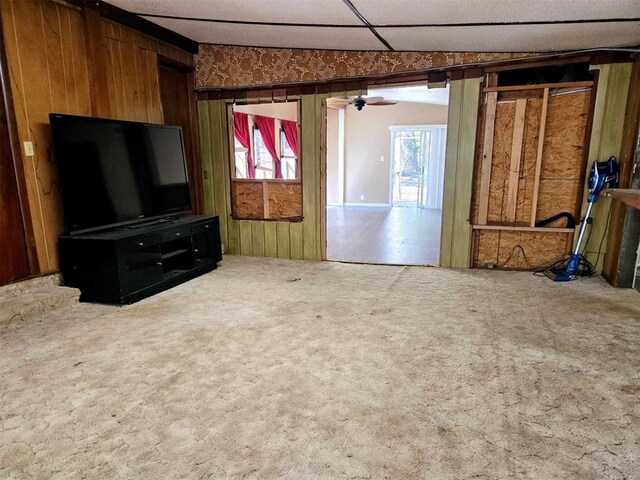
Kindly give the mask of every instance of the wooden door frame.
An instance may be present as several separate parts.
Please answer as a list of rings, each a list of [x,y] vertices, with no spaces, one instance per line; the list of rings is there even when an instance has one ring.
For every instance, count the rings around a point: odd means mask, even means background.
[[[29,265],[29,275],[36,275],[40,273],[31,214],[29,207],[27,188],[19,138],[10,81],[10,74],[4,40],[4,34],[2,26],[2,14],[0,10],[0,92],[2,96],[1,103],[3,108],[0,114],[5,117],[8,132],[9,144],[17,187],[24,234]]]
[[[198,179],[195,185],[190,186],[194,192],[195,203],[192,207],[193,213],[200,214],[204,212],[204,180],[202,156],[201,151],[199,126],[197,112],[197,101],[195,91],[195,86],[194,67],[190,65],[182,63],[170,58],[158,54],[158,75],[160,75],[160,68],[167,68],[186,74],[187,81],[190,86],[188,90],[189,100],[189,113],[190,125],[192,134],[189,140],[192,143],[194,178]],[[163,119],[164,117],[164,107],[160,104],[163,111]]]

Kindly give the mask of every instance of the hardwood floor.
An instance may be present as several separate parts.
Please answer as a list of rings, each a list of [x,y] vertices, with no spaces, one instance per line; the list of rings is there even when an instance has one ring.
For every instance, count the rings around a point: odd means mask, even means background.
[[[391,208],[373,207],[345,207],[327,206],[327,260],[334,260],[371,263],[411,265],[438,265],[439,261],[441,221],[441,210],[421,209],[413,207],[395,207]]]

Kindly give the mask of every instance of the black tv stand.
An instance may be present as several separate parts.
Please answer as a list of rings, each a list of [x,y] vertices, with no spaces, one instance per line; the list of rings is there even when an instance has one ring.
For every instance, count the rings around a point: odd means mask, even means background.
[[[129,230],[137,230],[137,229],[149,226],[167,223],[174,223],[179,221],[181,217],[175,216],[171,216],[169,217],[164,217],[157,219],[133,224],[120,227],[118,228]]]
[[[98,232],[64,236],[60,238],[60,254],[65,285],[78,288],[81,292],[80,300],[107,303],[132,303],[213,270],[222,259],[218,217],[188,216],[136,225],[136,229],[118,228]]]

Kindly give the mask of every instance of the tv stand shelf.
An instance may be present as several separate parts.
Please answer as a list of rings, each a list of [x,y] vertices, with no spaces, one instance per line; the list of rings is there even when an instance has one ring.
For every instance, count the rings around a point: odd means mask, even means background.
[[[68,235],[60,238],[60,252],[64,281],[67,286],[79,288],[81,292],[80,300],[107,303],[132,303],[213,270],[222,259],[218,217],[188,216],[168,222],[147,223],[139,228],[116,228],[97,232]]]

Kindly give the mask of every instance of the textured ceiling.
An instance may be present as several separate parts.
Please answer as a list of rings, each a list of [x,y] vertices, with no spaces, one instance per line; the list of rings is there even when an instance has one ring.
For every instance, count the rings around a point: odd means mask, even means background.
[[[640,0],[537,0],[533,2],[516,0],[350,0],[360,16],[356,15],[343,0],[107,0],[112,4],[129,11],[143,15],[149,20],[201,43],[254,46],[357,50],[385,50],[430,51],[537,52],[571,50],[605,47],[636,46],[640,44]],[[509,25],[486,25],[486,23],[505,23]],[[551,24],[545,22],[564,22]]]
[[[425,86],[388,87],[373,88],[369,88],[367,92],[367,96],[381,96],[386,100],[390,100],[404,102],[421,103],[439,105],[448,105],[449,95],[449,86],[441,88],[428,88]]]
[[[169,29],[182,34],[200,43],[207,43],[263,47],[345,49],[347,45],[349,50],[380,50],[381,44],[367,29],[355,28],[339,28],[331,30],[329,35],[326,28],[316,27],[282,26],[219,24],[214,24],[206,22],[159,18],[152,18],[154,22]]]

